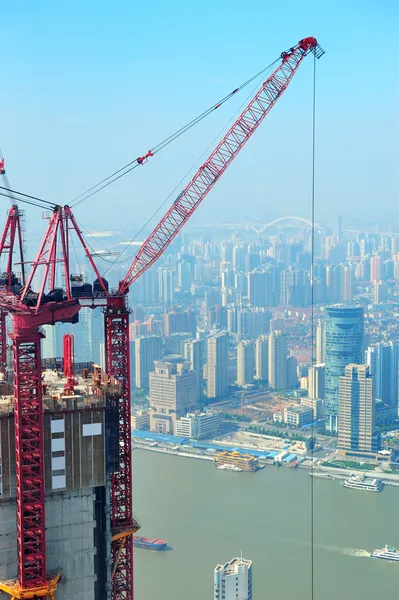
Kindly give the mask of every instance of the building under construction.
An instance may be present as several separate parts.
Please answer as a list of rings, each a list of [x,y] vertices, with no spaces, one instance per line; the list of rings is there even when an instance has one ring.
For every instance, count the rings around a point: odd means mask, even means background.
[[[118,468],[118,414],[119,386],[114,383],[96,366],[80,369],[78,364],[75,368],[81,375],[74,375],[73,393],[68,392],[68,379],[55,369],[43,371],[44,445],[45,499],[46,505],[46,550],[48,574],[55,579],[61,574],[57,586],[57,599],[99,600],[111,596],[111,583],[108,579],[112,574],[111,555],[110,494],[108,488],[109,474]],[[3,383],[0,388],[0,576],[2,583],[14,579],[17,572],[16,477],[16,469],[14,419],[14,398],[12,386]],[[5,593],[0,592],[0,598],[10,598]]]

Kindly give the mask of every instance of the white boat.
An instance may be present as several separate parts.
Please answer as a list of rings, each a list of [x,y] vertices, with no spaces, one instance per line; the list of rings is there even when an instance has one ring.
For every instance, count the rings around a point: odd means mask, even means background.
[[[235,465],[231,464],[223,464],[216,467],[220,470],[225,470],[237,472],[242,472],[243,469]]]
[[[378,549],[374,550],[371,554],[371,558],[376,558],[393,561],[399,561],[399,551],[395,548],[391,546],[387,545],[382,549]]]
[[[361,473],[356,475],[352,475],[340,484],[343,486],[352,489],[358,489],[368,491],[378,492],[382,491],[384,485],[381,479],[377,478],[367,477]]]
[[[335,477],[331,474],[327,472],[319,471],[310,471],[309,474],[310,476],[327,479],[331,480],[335,480]]]

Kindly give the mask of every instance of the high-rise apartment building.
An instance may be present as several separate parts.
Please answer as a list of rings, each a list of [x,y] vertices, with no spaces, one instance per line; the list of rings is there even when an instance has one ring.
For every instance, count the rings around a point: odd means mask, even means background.
[[[369,373],[375,378],[376,399],[380,400],[384,403],[397,409],[398,403],[398,381],[399,371],[398,367],[399,347],[392,343],[381,343],[368,347],[366,351],[366,362],[369,367]]]
[[[57,351],[56,338],[57,330],[55,325],[43,325],[43,331],[45,336],[42,340],[42,358],[46,359],[57,358]]]
[[[162,267],[158,269],[158,282],[159,300],[167,307],[172,306],[173,302],[174,292],[174,274],[173,270]]]
[[[159,336],[149,336],[147,337],[140,337],[135,339],[135,367],[136,387],[139,388],[148,389],[149,385],[149,375],[154,369],[154,361],[161,359],[162,347],[162,338]]]
[[[196,403],[196,393],[195,389],[196,381],[195,372],[191,370],[188,362],[184,361],[169,362],[163,361],[155,361],[155,371],[149,374],[150,429],[154,432],[174,435],[176,422],[180,417],[184,416],[189,412],[195,409]]]
[[[252,384],[254,380],[254,374],[255,360],[254,345],[252,341],[246,340],[240,342],[237,346],[237,384],[241,386],[243,385]]]
[[[228,393],[228,361],[229,335],[227,331],[221,331],[207,338],[207,392],[208,398],[216,398],[224,396]]]
[[[188,340],[184,342],[184,357],[189,362],[191,370],[194,370],[196,375],[196,401],[198,404],[201,402],[203,394],[203,372],[205,349],[205,340],[201,339],[197,339],[193,340]]]
[[[375,384],[373,376],[369,372],[368,365],[350,363],[345,368],[345,374],[339,377],[339,402],[338,425],[338,447],[349,454],[358,455],[362,453],[375,453],[379,450],[378,437],[375,430]]]
[[[298,365],[297,359],[293,356],[289,356],[287,359],[287,384],[290,389],[294,389],[298,387],[299,383],[298,377],[297,373]]]
[[[269,383],[272,389],[277,390],[283,390],[288,388],[288,362],[287,337],[282,331],[275,331],[269,335],[268,342],[269,346],[268,361],[268,371]]]
[[[339,377],[343,376],[346,365],[350,363],[361,364],[362,359],[364,324],[364,307],[356,306],[334,305],[326,308],[326,339],[325,362],[326,366],[325,375],[325,402],[326,430],[337,433]]]
[[[265,269],[259,268],[247,273],[247,282],[248,286],[247,291],[250,307],[267,307],[277,305],[279,301],[280,288],[279,281],[279,271],[273,269]]]
[[[176,309],[169,312],[166,312],[164,316],[164,335],[167,337],[174,333],[185,332],[190,332],[194,337],[196,330],[196,322],[195,315],[193,311],[189,309],[185,310],[178,310]]]
[[[311,298],[311,294],[309,274],[306,270],[289,267],[289,269],[285,270],[280,273],[280,304],[283,306],[305,307],[309,305]]]
[[[236,331],[239,337],[242,338],[252,339],[258,337],[259,335],[269,333],[270,327],[271,314],[269,310],[264,308],[235,308],[236,313],[237,325]]]
[[[382,279],[383,269],[383,261],[382,257],[377,254],[370,258],[370,281],[373,285],[374,284],[380,280]]]
[[[268,335],[263,335],[256,339],[255,348],[255,377],[256,379],[264,382],[268,381]]]
[[[316,399],[325,399],[325,364],[314,364],[309,368],[308,379],[308,394],[309,398]]]
[[[143,273],[139,279],[132,284],[131,289],[132,298],[135,302],[147,305],[156,304],[159,300],[159,287],[160,283],[158,277],[157,269],[153,267]],[[136,320],[139,317],[135,317]]]
[[[214,600],[252,600],[252,561],[241,558],[234,558],[223,565],[217,565],[214,571]]]

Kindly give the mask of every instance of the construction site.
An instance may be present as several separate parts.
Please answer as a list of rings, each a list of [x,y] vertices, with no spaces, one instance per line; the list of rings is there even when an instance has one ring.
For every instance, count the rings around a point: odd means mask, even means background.
[[[6,161],[0,152],[0,194],[11,202],[0,242],[0,256],[4,270],[0,280],[0,599],[55,598],[59,600],[132,600],[134,595],[133,534],[141,527],[133,512],[130,367],[129,362],[129,289],[160,257],[286,90],[305,57],[319,58],[325,53],[314,37],[307,37],[282,53],[268,67],[230,93],[169,137],[83,193],[65,206],[13,189],[8,179]],[[122,281],[109,283],[99,268],[72,210],[77,205],[136,168],[141,168],[158,153],[263,74],[264,79],[259,89],[141,246]],[[62,362],[48,369],[42,359],[43,326],[68,323],[79,329],[79,312],[83,310],[102,310],[104,319],[105,369],[93,364],[79,364],[74,362],[73,335],[64,335]],[[23,213],[19,207],[25,203],[46,211],[47,228],[34,258],[25,256],[23,228]],[[91,269],[90,274],[72,272],[70,247],[75,244]]]

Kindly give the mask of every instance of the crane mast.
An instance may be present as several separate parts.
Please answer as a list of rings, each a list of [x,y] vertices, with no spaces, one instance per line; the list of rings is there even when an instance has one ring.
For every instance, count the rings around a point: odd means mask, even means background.
[[[309,53],[318,59],[324,52],[315,38],[309,36],[288,51],[282,53],[280,64],[263,84],[237,120],[178,197],[140,249],[118,290],[111,293],[97,268],[83,236],[69,207],[55,206],[45,235],[26,283],[17,293],[8,285],[0,289],[0,310],[10,312],[13,322],[13,343],[17,485],[18,579],[14,582],[0,582],[0,590],[7,592],[14,599],[48,597],[53,599],[59,577],[49,578],[46,572],[46,554],[43,437],[43,414],[40,343],[41,339],[40,326],[60,322],[76,323],[80,308],[102,306],[104,314],[105,360],[106,373],[117,382],[120,389],[118,429],[119,435],[119,467],[110,475],[111,561],[108,591],[113,600],[133,600],[133,533],[140,528],[133,515],[132,498],[132,459],[130,410],[131,400],[129,344],[129,310],[126,298],[129,288],[162,254],[255,131],[288,86],[303,60]],[[102,289],[100,296],[72,297],[70,285],[69,250],[69,235],[74,230],[96,275],[98,284]],[[59,294],[55,287],[57,265],[61,265],[67,289]],[[72,373],[72,340],[68,339],[65,344],[69,372]],[[33,292],[31,286],[37,278],[39,267],[44,271],[38,293]]]

